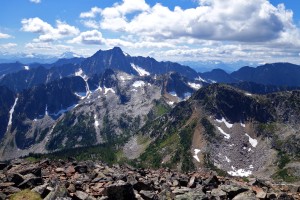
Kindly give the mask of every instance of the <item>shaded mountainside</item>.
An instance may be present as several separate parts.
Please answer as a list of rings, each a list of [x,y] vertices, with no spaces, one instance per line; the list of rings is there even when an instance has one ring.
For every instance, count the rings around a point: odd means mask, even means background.
[[[288,63],[276,63],[272,64],[268,64],[260,66],[256,68],[246,67],[244,67],[237,71],[232,73],[231,76],[239,80],[255,82],[257,83],[269,85],[293,86],[300,86],[300,82],[299,77],[300,73],[300,69],[299,65],[296,65]]]
[[[231,73],[230,74],[221,69],[215,69],[209,72],[199,73],[201,77],[209,82],[227,83],[250,82],[265,85],[275,86],[292,87],[300,87],[300,79],[298,78],[300,74],[300,66],[288,63],[274,63],[272,64],[267,64],[256,67],[257,68],[245,66],[236,71]]]
[[[248,176],[252,174],[259,176],[270,176],[286,180],[293,181],[300,180],[299,172],[300,168],[298,163],[300,159],[297,144],[299,144],[299,108],[300,104],[299,91],[276,93],[264,96],[260,95],[252,95],[225,85],[213,84],[198,91],[188,100],[179,104],[168,114],[146,124],[139,132],[143,137],[148,138],[152,141],[146,150],[140,157],[140,165],[155,167],[166,166],[187,171],[195,169],[199,167],[208,167],[216,170],[221,174],[227,173],[236,176]],[[283,175],[289,171],[289,176]],[[283,166],[278,164],[284,162]]]
[[[182,101],[181,94],[190,95],[197,90],[189,85],[201,87],[201,82],[188,82],[188,80],[180,75],[172,73],[156,77],[131,75],[124,72],[108,69],[101,73],[90,78],[81,70],[77,71],[75,77],[68,77],[45,84],[38,85],[19,93],[17,102],[12,113],[12,125],[7,127],[7,132],[2,141],[3,144],[1,150],[2,159],[15,157],[25,155],[31,152],[37,152],[42,153],[84,146],[88,146],[100,144],[107,144],[120,150],[124,144],[131,138],[136,131],[144,125],[147,120],[152,120],[168,111],[176,103]],[[169,93],[165,88],[176,88],[175,92]]]
[[[10,111],[14,104],[15,100],[15,94],[6,87],[0,86],[0,123],[0,137],[2,140],[3,136],[7,130],[7,125],[9,124],[9,120],[11,120],[10,115]]]

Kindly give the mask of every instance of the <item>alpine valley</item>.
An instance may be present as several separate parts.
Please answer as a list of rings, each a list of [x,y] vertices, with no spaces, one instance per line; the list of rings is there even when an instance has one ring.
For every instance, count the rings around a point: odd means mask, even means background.
[[[90,57],[61,59],[52,64],[23,64],[18,62],[0,65],[0,157],[2,161],[29,156],[39,157],[56,156],[65,157],[72,156],[79,159],[102,160],[108,163],[128,163],[137,167],[156,168],[166,167],[183,172],[198,171],[209,169],[225,176],[253,176],[263,178],[271,178],[278,181],[295,182],[300,181],[300,90],[300,66],[287,63],[266,64],[258,67],[244,67],[231,73],[216,68],[209,72],[199,73],[189,67],[170,62],[159,62],[149,57],[133,57],[125,53],[119,47],[108,50],[100,50]]]

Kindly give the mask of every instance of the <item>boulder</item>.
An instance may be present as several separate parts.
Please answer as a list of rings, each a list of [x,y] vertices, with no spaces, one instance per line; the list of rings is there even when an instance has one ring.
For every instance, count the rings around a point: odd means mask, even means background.
[[[261,188],[256,186],[252,186],[252,190],[256,193],[256,197],[260,199],[265,199],[267,195],[267,191],[265,191]]]
[[[88,169],[86,165],[76,165],[78,166],[74,166],[76,167],[74,168],[76,172],[81,173],[87,173],[87,169]]]
[[[207,195],[202,192],[204,191],[198,190],[192,190],[188,192],[187,193],[175,196],[175,200],[202,200],[206,199],[208,200],[207,196],[205,196]]]
[[[231,199],[237,195],[248,190],[249,189],[240,186],[234,185],[220,185],[219,188],[228,194],[228,198],[232,198]]]
[[[214,197],[220,197],[222,199],[226,199],[227,195],[227,193],[222,190],[218,188],[217,189],[213,189],[211,192],[211,195]]]
[[[8,194],[13,194],[21,191],[19,188],[11,186],[7,187],[2,190],[3,193]]]
[[[47,184],[43,184],[43,185],[38,186],[32,189],[31,191],[35,192],[39,194],[40,194],[41,197],[44,198],[49,194],[51,190],[48,189],[48,185]]]
[[[57,173],[63,173],[64,172],[64,168],[56,168],[55,171]]]
[[[22,189],[30,188],[34,188],[36,186],[43,184],[43,179],[40,177],[31,177],[27,179],[26,179],[21,183],[17,186]]]
[[[193,176],[192,176],[189,181],[187,187],[191,188],[195,187],[196,183],[195,185],[195,178],[197,177]]]
[[[68,193],[66,188],[65,187],[61,185],[57,185],[54,189],[54,190],[49,193],[44,199],[44,200],[48,200],[59,199],[66,198],[68,197]]]
[[[89,196],[87,193],[80,191],[76,191],[75,196],[78,200],[86,200]]]
[[[6,169],[5,168],[9,165],[6,163],[0,162],[0,170]]]
[[[118,184],[113,184],[107,187],[106,188],[106,194],[108,197],[108,199],[127,200],[133,200],[135,199],[134,195],[134,191],[132,185],[128,183],[116,183]]]
[[[252,191],[246,191],[248,192],[244,192],[239,194],[232,199],[234,200],[255,200],[257,199],[255,195]]]
[[[139,193],[142,198],[146,200],[151,200],[155,198],[157,198],[157,196],[155,192],[153,191],[141,190]]]
[[[277,199],[278,200],[294,200],[294,199],[291,195],[284,193],[283,193],[279,195]]]
[[[17,185],[21,184],[24,180],[24,178],[21,174],[17,173],[12,173],[7,175],[7,179],[9,182],[13,182]]]
[[[0,192],[0,200],[6,200],[7,198],[7,197],[4,193]]]
[[[74,174],[76,171],[74,167],[75,166],[70,165],[72,166],[69,166],[64,170],[65,174],[70,175]]]

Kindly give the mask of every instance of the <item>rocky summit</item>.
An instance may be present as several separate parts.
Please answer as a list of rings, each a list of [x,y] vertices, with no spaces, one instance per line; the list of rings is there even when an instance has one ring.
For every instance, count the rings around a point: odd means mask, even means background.
[[[26,160],[14,160],[9,163],[0,163],[0,199],[30,199],[34,194],[36,199],[44,199],[49,200],[60,199],[95,200],[93,199],[126,200],[135,199],[139,200],[162,199],[160,200],[175,199],[181,200],[204,199],[226,199],[243,200],[272,199],[285,200],[300,199],[300,186],[289,184],[282,185],[276,184],[270,180],[262,180],[254,178],[234,178],[218,176],[213,171],[199,170],[196,172],[182,173],[165,168],[156,170],[137,168],[127,165],[114,165],[110,166],[98,161],[90,161],[78,162],[70,158],[66,161],[60,160],[52,161],[48,159],[34,162]]]

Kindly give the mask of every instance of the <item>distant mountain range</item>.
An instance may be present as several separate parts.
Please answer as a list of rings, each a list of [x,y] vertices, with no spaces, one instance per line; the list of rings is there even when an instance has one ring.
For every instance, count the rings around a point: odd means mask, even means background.
[[[35,63],[48,64],[53,63],[60,59],[78,58],[83,57],[73,52],[66,52],[58,56],[54,56],[39,54],[28,54],[20,53],[16,54],[0,53],[0,63],[12,63],[19,62],[27,65],[30,64]]]
[[[122,161],[130,161],[144,167],[157,167],[165,166],[185,171],[206,167],[235,176],[247,176],[269,170],[268,176],[283,177],[282,170],[296,170],[290,173],[297,178],[297,168],[292,168],[300,157],[299,143],[300,95],[300,66],[288,63],[278,63],[262,65],[256,68],[245,67],[230,73],[220,69],[215,69],[209,72],[200,73],[187,66],[172,62],[159,62],[150,57],[132,56],[125,53],[120,48],[116,47],[107,51],[100,50],[89,58],[63,58],[51,64],[34,63],[27,65],[18,62],[0,65],[0,160],[10,159],[34,153],[48,153],[81,147],[101,146]],[[291,165],[277,165],[286,157]]]
[[[252,82],[260,84],[268,85],[283,86],[295,86],[300,87],[300,81],[299,77],[300,73],[300,66],[295,64],[287,63],[274,63],[272,64],[267,64],[259,66],[255,68],[247,66],[243,67],[238,70],[231,73],[228,73],[221,69],[215,69],[209,72],[201,73],[199,74],[202,78],[211,82],[226,83],[234,83],[246,81],[247,82]]]

